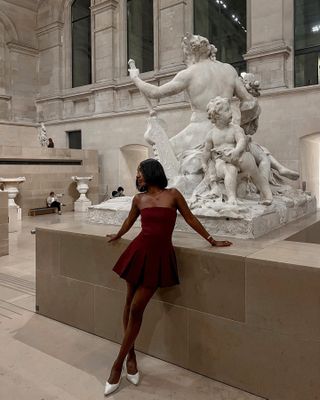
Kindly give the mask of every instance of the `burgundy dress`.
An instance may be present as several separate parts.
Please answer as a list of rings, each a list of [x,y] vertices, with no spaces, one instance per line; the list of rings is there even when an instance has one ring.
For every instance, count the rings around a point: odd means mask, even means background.
[[[149,207],[141,210],[141,221],[142,231],[130,244],[120,257],[113,269],[120,277],[133,284],[151,288],[172,286],[180,283],[179,282],[176,259],[172,243],[172,234],[176,219],[176,209],[167,207]]]

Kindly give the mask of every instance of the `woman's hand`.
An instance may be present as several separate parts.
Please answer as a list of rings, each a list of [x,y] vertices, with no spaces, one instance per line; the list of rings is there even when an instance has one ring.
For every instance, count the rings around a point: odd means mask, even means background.
[[[225,240],[227,241],[218,241],[212,240],[214,241],[210,241],[210,244],[214,247],[227,247],[232,245],[232,242]]]
[[[227,241],[218,241],[214,240],[212,236],[208,236],[210,237],[207,239],[210,244],[214,247],[226,247],[232,245],[232,242],[225,240]]]
[[[105,236],[109,239],[108,242],[110,242],[115,241],[121,238],[121,237],[116,234],[108,234]]]

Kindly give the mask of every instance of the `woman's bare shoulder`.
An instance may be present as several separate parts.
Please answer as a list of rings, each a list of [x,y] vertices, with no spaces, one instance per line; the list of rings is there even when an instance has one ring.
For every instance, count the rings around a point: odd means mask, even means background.
[[[183,195],[181,193],[178,189],[174,188],[169,188],[165,190],[169,193],[168,194],[175,198],[177,198]]]

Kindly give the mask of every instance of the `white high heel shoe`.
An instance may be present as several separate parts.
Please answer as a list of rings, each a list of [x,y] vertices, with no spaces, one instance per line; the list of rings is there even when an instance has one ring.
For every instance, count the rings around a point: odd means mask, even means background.
[[[135,385],[138,385],[140,380],[140,375],[139,371],[135,374],[129,374],[126,367],[127,357],[126,358],[124,364],[124,368],[126,373],[126,377],[129,382]]]
[[[127,380],[131,383],[135,385],[138,385],[140,380],[140,375],[139,371],[135,374],[131,374],[127,373],[126,376]]]
[[[120,376],[119,382],[115,384],[110,384],[107,380],[105,386],[104,395],[107,396],[114,392],[119,388],[121,380],[121,378]]]

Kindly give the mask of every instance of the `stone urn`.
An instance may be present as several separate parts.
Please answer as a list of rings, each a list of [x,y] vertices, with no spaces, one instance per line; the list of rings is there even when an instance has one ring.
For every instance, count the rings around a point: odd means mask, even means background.
[[[9,224],[9,232],[15,232],[19,230],[21,223],[21,208],[15,203],[15,199],[19,191],[18,187],[21,183],[25,182],[26,178],[24,177],[10,178],[6,178],[0,177],[0,185],[3,185],[3,191],[8,193],[8,202]]]
[[[93,176],[81,177],[75,176],[71,176],[72,180],[77,183],[77,189],[80,194],[80,196],[74,204],[74,211],[82,212],[86,212],[88,209],[88,207],[92,205],[92,202],[87,198],[86,194],[89,188],[89,184],[88,184],[93,178]]]
[[[15,202],[15,200],[14,200],[19,192],[18,185],[24,182],[25,182],[26,178],[24,177],[10,178],[6,178],[0,177],[0,185],[4,185],[4,189],[3,191],[8,193],[8,207],[15,207],[20,208]]]

